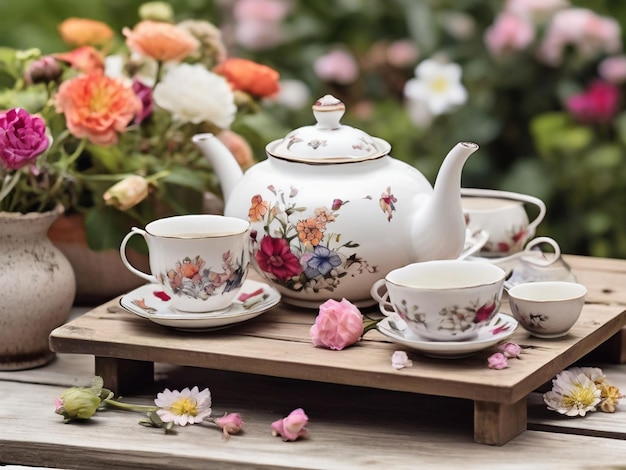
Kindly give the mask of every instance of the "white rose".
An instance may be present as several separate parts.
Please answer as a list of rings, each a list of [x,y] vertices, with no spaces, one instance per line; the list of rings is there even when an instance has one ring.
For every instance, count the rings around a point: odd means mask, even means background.
[[[234,120],[237,108],[234,102],[234,96],[227,82],[223,77],[209,71],[199,64],[193,65],[183,63],[169,69],[162,80],[155,88],[153,95],[155,103],[160,107],[170,112],[175,120],[197,124],[201,122],[208,121],[222,128],[228,128]]]

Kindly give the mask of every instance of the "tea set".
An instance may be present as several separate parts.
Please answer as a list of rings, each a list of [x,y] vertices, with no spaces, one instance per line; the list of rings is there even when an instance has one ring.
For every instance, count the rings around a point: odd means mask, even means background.
[[[479,145],[463,141],[452,148],[441,165],[433,187],[416,168],[390,156],[390,143],[340,122],[346,106],[333,96],[325,95],[312,106],[316,123],[296,129],[266,145],[267,158],[243,172],[229,150],[212,134],[198,134],[191,139],[211,163],[219,179],[225,203],[224,214],[178,216],[155,220],[142,229],[134,227],[119,247],[123,263],[132,272],[150,282],[121,298],[122,307],[162,325],[183,329],[210,329],[232,325],[261,314],[281,301],[295,306],[316,309],[326,300],[346,298],[360,308],[378,305],[385,317],[378,325],[379,331],[393,341],[438,357],[457,357],[482,350],[511,335],[519,323],[526,329],[525,320],[498,313],[503,293],[537,281],[577,282],[570,269],[562,260],[557,242],[546,237],[532,238],[546,211],[545,203],[532,196],[504,191],[460,187],[463,166]],[[127,241],[134,235],[142,236],[148,245],[151,275],[133,268],[125,254]],[[525,291],[525,302],[545,303],[545,292]],[[252,307],[244,307],[241,300],[258,290],[260,298]],[[245,279],[250,265],[264,278],[262,283]],[[562,288],[563,299],[580,296],[580,291],[565,292]],[[530,221],[525,205],[533,205],[537,213]],[[553,253],[543,253],[540,246],[551,245]]]

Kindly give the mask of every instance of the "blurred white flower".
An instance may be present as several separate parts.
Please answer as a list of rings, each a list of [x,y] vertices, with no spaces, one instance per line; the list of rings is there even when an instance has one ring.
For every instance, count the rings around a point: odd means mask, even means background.
[[[209,71],[201,64],[192,65],[183,63],[167,70],[164,78],[155,88],[153,96],[156,104],[171,113],[174,119],[183,122],[198,123],[208,121],[221,128],[228,128],[234,120],[237,109],[234,100],[234,96],[226,80],[222,77]]]
[[[286,79],[280,81],[280,92],[268,99],[286,108],[294,110],[302,109],[306,106],[311,105],[311,92],[307,85],[302,81],[294,79]]]
[[[408,80],[404,88],[404,96],[411,101],[424,103],[431,114],[436,116],[444,113],[457,106],[464,104],[467,99],[467,91],[461,82],[462,70],[457,63],[441,63],[435,60],[428,59],[421,62],[415,69],[415,78]]]

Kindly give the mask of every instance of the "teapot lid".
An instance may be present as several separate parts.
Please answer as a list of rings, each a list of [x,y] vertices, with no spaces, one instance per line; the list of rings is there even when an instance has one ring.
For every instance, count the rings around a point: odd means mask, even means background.
[[[350,126],[341,124],[340,120],[345,111],[345,104],[329,94],[317,100],[312,107],[314,116],[317,121],[315,125],[306,126],[293,130],[283,138],[269,143],[266,148],[268,154],[275,157],[293,161],[308,163],[338,163],[355,162],[374,159],[387,155],[391,147],[389,143],[381,139],[373,137],[363,131]]]

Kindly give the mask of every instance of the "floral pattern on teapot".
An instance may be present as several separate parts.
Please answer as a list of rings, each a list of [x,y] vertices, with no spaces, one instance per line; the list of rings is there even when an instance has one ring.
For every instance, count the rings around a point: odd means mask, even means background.
[[[441,318],[438,324],[435,328],[426,324],[425,318],[425,314],[419,311],[419,306],[416,305],[408,306],[406,300],[402,300],[399,305],[395,305],[395,308],[401,318],[406,321],[410,320],[416,322],[426,330],[437,331],[446,330],[454,335],[463,333],[468,330],[475,328],[476,324],[480,324],[488,322],[498,310],[500,304],[496,296],[494,299],[484,304],[479,306],[478,301],[473,304],[462,307],[456,305],[442,308],[439,313]]]
[[[338,216],[342,207],[350,202],[334,198],[329,206],[320,206],[313,209],[312,213],[305,207],[298,206],[295,199],[298,193],[297,189],[292,187],[288,193],[270,186],[267,188],[277,197],[274,202],[264,199],[258,194],[252,197],[248,215],[251,223],[263,223],[263,233],[260,238],[258,231],[253,229],[251,233],[254,254],[253,259],[259,270],[279,285],[294,291],[333,291],[345,276],[353,277],[364,272],[375,273],[379,267],[371,265],[354,251],[360,246],[355,241],[340,242],[342,234],[330,232],[329,228]],[[380,200],[380,206],[389,220],[395,208],[392,204],[397,201],[388,188]],[[389,203],[383,201],[383,196],[392,199]]]
[[[234,260],[230,250],[222,254],[222,271],[213,270],[211,267],[205,268],[206,262],[200,255],[193,257],[186,256],[182,261],[177,261],[174,267],[168,269],[165,274],[161,273],[157,276],[158,281],[164,285],[169,284],[175,294],[179,296],[185,295],[197,299],[207,300],[212,295],[227,293],[241,286],[244,281],[245,268],[242,260]]]

